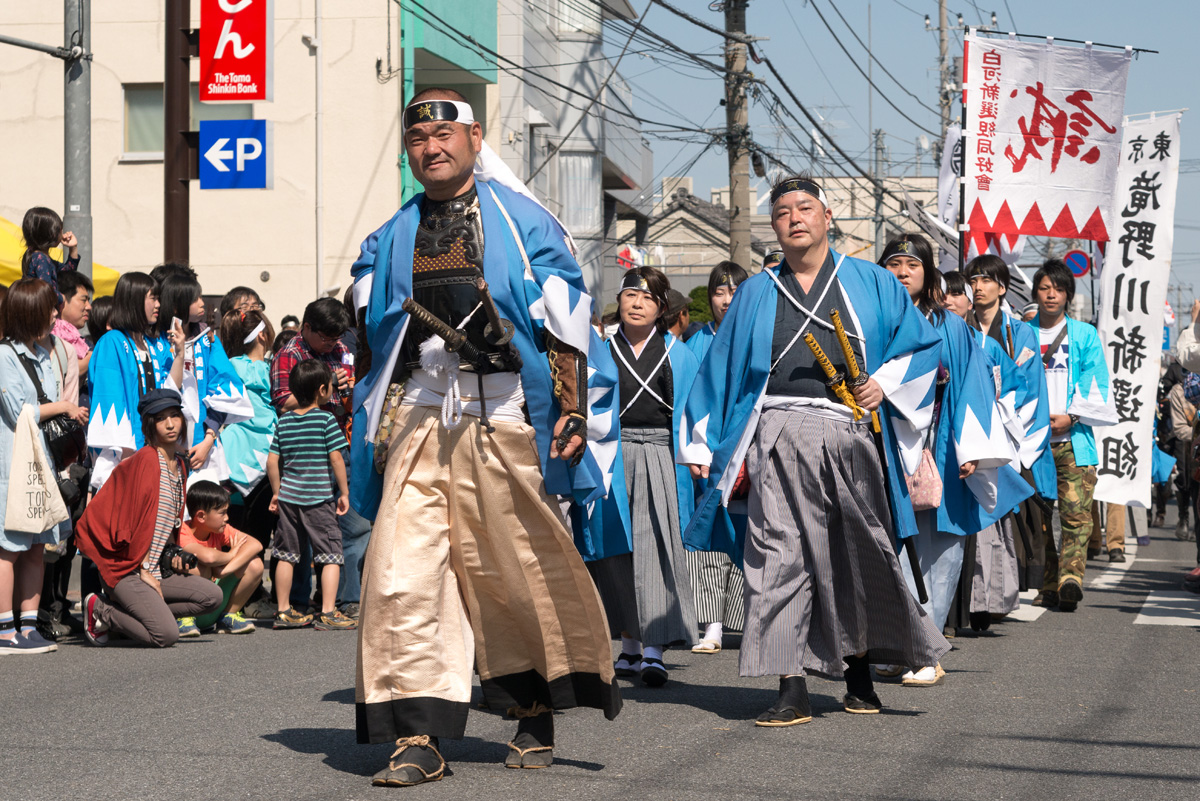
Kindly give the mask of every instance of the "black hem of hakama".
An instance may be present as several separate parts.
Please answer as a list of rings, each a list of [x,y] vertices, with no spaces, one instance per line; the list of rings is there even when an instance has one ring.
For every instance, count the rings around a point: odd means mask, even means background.
[[[395,741],[400,738],[423,735],[452,739],[462,739],[465,733],[469,704],[431,697],[418,697],[371,703],[356,703],[356,720],[357,742],[361,744],[375,744]]]
[[[616,681],[606,682],[596,673],[575,672],[557,678],[549,682],[534,670],[530,670],[482,680],[481,685],[488,708],[502,712],[513,706],[527,708],[538,702],[554,710],[563,710],[577,707],[594,708],[603,711],[606,719],[613,720],[621,710],[622,701]]]

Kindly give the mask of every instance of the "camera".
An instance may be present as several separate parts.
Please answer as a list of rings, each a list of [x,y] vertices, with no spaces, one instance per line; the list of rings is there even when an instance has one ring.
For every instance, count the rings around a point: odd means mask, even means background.
[[[196,556],[186,551],[176,544],[168,543],[163,549],[159,563],[160,572],[164,578],[176,574],[184,575],[187,571],[197,567],[198,561]],[[177,556],[181,561],[184,571],[176,571],[173,566],[173,561]]]

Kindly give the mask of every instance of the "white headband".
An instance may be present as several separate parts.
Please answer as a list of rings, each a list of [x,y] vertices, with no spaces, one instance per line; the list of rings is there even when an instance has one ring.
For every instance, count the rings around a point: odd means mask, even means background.
[[[468,103],[440,98],[412,103],[406,107],[402,116],[402,130],[406,130],[414,125],[424,122],[449,121],[460,123],[469,126],[475,122],[472,108]]]
[[[265,321],[260,321],[260,323],[254,328],[250,334],[245,337],[242,344],[249,344],[255,340],[261,332],[263,332],[265,328]]]

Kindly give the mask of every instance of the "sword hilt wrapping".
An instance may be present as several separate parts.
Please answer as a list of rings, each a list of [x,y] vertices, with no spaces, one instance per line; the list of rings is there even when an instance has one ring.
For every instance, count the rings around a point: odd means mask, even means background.
[[[848,407],[853,413],[855,420],[861,419],[865,412],[857,403],[847,386],[843,375],[839,373],[829,360],[821,347],[811,333],[807,333],[803,336],[805,342],[812,352],[817,362],[825,373],[827,378],[826,383],[842,403]]]

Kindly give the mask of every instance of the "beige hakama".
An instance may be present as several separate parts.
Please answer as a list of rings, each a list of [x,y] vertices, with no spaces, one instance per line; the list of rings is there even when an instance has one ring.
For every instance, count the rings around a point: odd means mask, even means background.
[[[379,743],[417,735],[462,738],[472,691],[472,668],[477,670],[489,708],[531,707],[536,701],[556,710],[582,706],[599,708],[612,720],[622,703],[615,683],[608,627],[601,601],[555,502],[545,491],[533,428],[525,423],[491,420],[496,431],[487,434],[475,416],[466,416],[455,431],[444,428],[437,409],[405,405],[397,412],[386,469],[382,499],[364,561],[356,690],[358,742]]]

